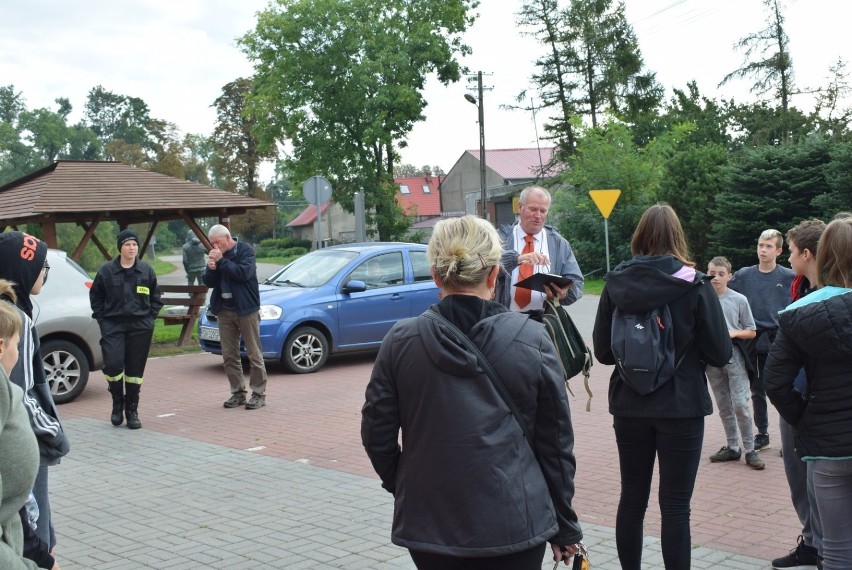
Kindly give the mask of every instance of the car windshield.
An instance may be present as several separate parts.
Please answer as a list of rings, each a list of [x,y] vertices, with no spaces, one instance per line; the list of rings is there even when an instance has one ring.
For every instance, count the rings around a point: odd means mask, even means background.
[[[296,260],[268,279],[264,283],[281,286],[302,287],[310,288],[322,286],[331,279],[345,266],[360,255],[356,252],[347,250],[321,250],[304,256]]]

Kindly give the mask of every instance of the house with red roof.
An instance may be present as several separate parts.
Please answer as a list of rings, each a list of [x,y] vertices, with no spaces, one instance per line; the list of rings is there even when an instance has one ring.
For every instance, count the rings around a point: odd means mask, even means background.
[[[556,147],[543,147],[539,148],[485,149],[486,191],[486,205],[490,220],[497,226],[514,222],[515,216],[512,199],[526,186],[544,181],[558,174],[564,166],[554,161]],[[481,199],[480,149],[466,150],[449,171],[441,185],[442,212],[446,215],[450,213],[479,215],[482,210]]]
[[[441,215],[440,187],[444,177],[429,175],[425,176],[394,178],[397,188],[397,199],[407,216],[412,219],[412,230],[430,228]],[[346,212],[337,204],[332,201],[320,207],[322,239],[325,244],[347,243],[355,241],[355,219],[353,214]],[[317,209],[316,205],[310,205],[293,220],[287,224],[295,236],[316,243]],[[368,240],[375,239],[368,236]]]

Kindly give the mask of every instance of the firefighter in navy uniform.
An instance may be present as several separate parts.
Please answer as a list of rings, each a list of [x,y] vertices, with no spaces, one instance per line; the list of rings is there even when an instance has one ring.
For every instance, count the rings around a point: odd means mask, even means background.
[[[137,411],[141,384],[152,338],[155,318],[162,306],[156,275],[150,266],[137,258],[139,247],[139,236],[131,230],[122,230],[117,237],[119,255],[114,259],[102,265],[95,278],[90,293],[90,301],[94,317],[99,323],[102,336],[101,343],[104,360],[103,371],[107,379],[113,402],[111,421],[114,426],[122,425],[125,414],[128,428],[137,429],[142,427]]]

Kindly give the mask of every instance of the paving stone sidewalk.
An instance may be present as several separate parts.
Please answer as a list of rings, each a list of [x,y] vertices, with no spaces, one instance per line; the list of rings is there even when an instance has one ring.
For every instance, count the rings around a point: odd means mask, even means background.
[[[392,500],[375,479],[261,454],[256,451],[235,449],[145,429],[134,431],[114,428],[103,420],[80,418],[64,422],[74,444],[73,452],[51,474],[52,501],[59,535],[57,551],[62,570],[214,569],[414,569],[406,551],[389,543]],[[593,569],[617,569],[613,529],[584,522],[585,540],[592,553]],[[694,549],[693,568],[752,569],[767,568],[767,562],[701,547]],[[663,568],[657,538],[648,538],[644,568]],[[544,562],[542,568],[552,568],[552,563]]]

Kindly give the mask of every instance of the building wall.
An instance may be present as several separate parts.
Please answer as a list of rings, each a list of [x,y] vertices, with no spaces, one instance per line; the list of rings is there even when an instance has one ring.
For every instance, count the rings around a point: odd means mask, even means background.
[[[331,240],[335,243],[351,242],[353,238],[355,229],[355,219],[353,214],[346,212],[337,203],[332,203],[330,207],[322,214],[321,222],[322,240]],[[313,248],[316,249],[316,222],[304,226],[292,227],[294,236],[303,239],[309,240],[314,244]]]
[[[441,186],[442,212],[464,212],[468,214],[479,214],[479,203],[481,199],[480,166],[478,156],[465,152],[447,174]],[[491,197],[503,194],[504,179],[497,173],[488,167],[486,162],[486,178],[487,200],[491,201]]]

